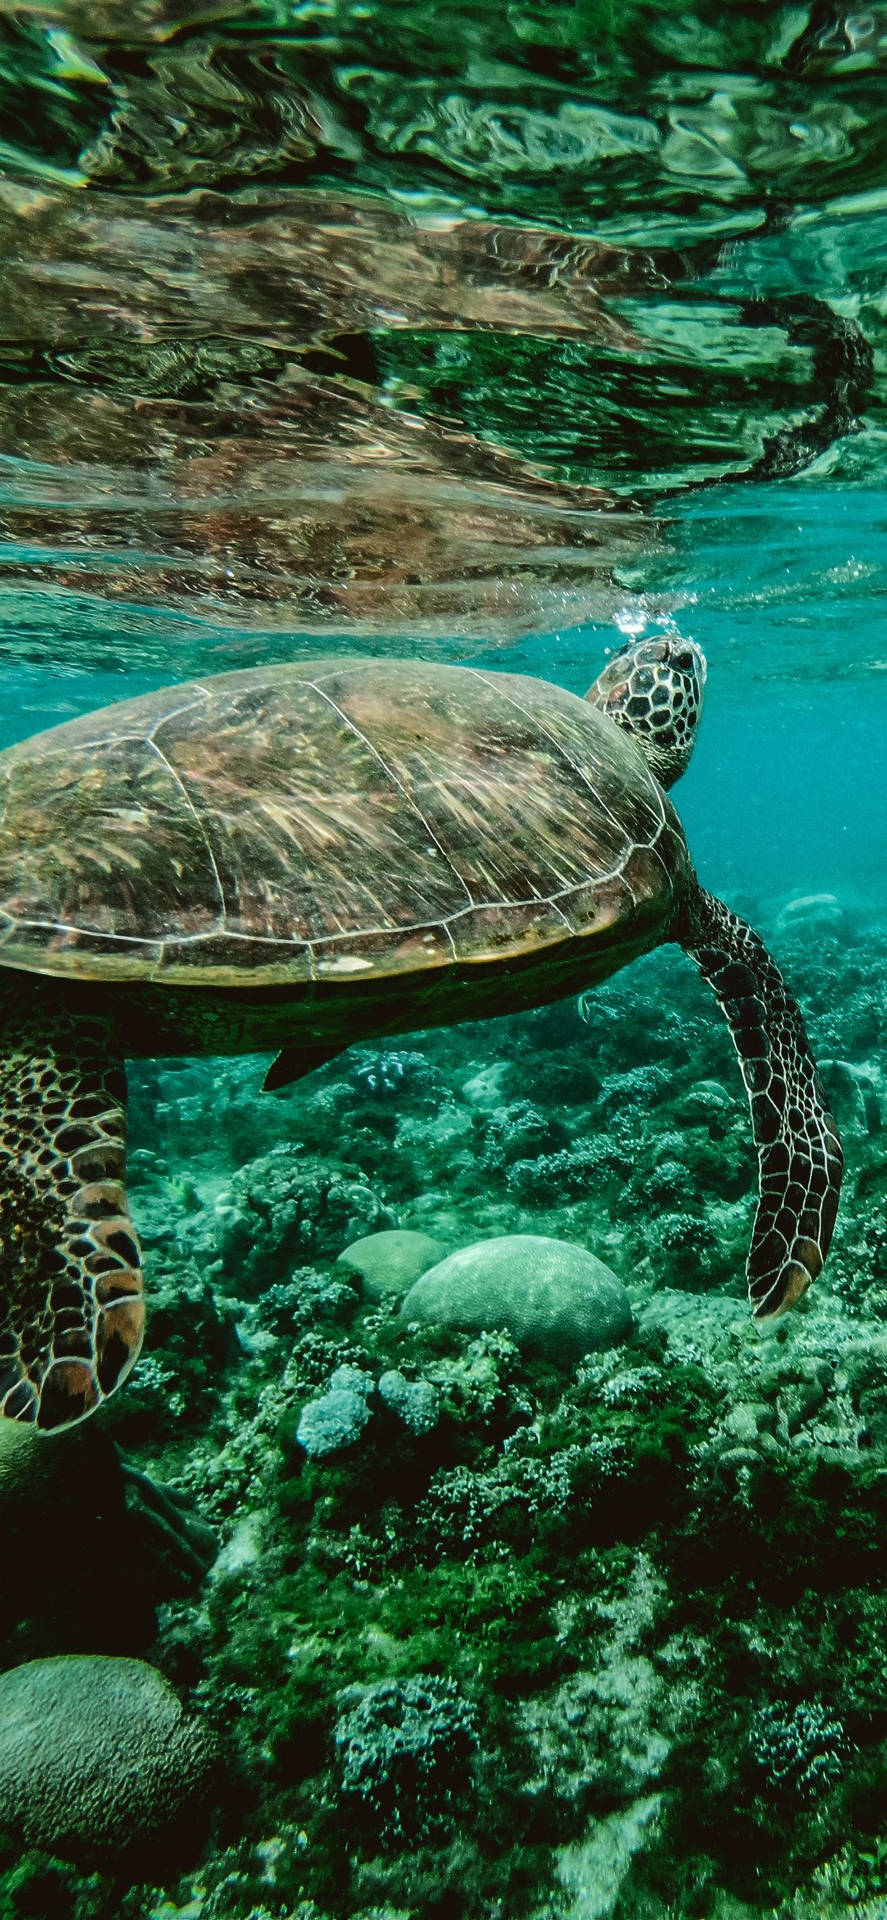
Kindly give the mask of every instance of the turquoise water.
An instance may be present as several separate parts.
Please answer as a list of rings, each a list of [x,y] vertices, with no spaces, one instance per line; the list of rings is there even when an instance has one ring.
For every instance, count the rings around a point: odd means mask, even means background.
[[[52,1433],[0,1419],[0,1920],[882,1920],[887,1913],[887,996],[887,496],[883,490],[886,8],[569,0],[464,5],[68,0],[5,11],[0,28],[0,749],[129,697],[222,672],[350,656],[526,673],[581,696],[626,641],[683,635],[704,649],[709,675],[697,744],[673,796],[702,884],[758,929],[797,997],[846,1154],[841,1210],[825,1268],[790,1314],[757,1328],[745,1295],[757,1169],[749,1110],[726,1022],[689,956],[666,944],[588,990],[518,1011],[508,968],[490,1019],[470,995],[370,1032],[276,1091],[261,1091],[273,1054],[216,1010],[213,1030],[155,1057],[156,1007],[99,990],[99,1051],[17,972],[4,992],[0,1080],[0,1394],[13,1338],[39,1375],[50,1299],[70,1169],[94,1189],[69,1258],[133,1272],[139,1235],[148,1313],[141,1357],[94,1413]],[[169,818],[135,780],[117,811],[93,768],[79,802],[60,789],[23,825],[51,855],[67,909],[132,937]],[[334,780],[301,793],[304,841],[321,810],[331,894],[374,881],[360,805],[340,856]],[[243,872],[260,905],[292,879],[265,871],[275,841],[263,818]],[[0,889],[18,904],[23,880],[10,806],[0,823]],[[193,850],[164,868],[165,913],[190,900]],[[85,1079],[112,1118],[81,1111],[41,1162]],[[571,857],[585,794],[565,809],[552,857]],[[119,1054],[129,1053],[125,1217]],[[231,739],[211,743],[204,771],[226,782]],[[533,818],[538,760],[511,821]]]
[[[874,486],[861,491],[807,483],[749,495],[721,488],[679,511],[670,528],[671,556],[651,569],[646,603],[630,592],[614,605],[614,618],[512,641],[505,661],[446,633],[435,640],[436,657],[514,667],[584,694],[607,654],[630,633],[680,628],[702,644],[710,666],[704,722],[692,764],[680,787],[680,809],[698,867],[708,882],[728,893],[749,893],[770,901],[795,892],[843,892],[879,908],[887,875],[883,796],[887,661],[883,642],[887,501]],[[75,613],[78,645],[96,668],[38,661],[52,631],[52,601],[42,608],[36,660],[7,675],[0,739],[4,745],[93,708],[167,684],[169,670],[101,670],[109,640],[104,614],[91,605]],[[310,635],[255,638],[248,656],[243,640],[193,624],[166,643],[180,676],[230,669],[249,659],[302,658],[319,647]]]

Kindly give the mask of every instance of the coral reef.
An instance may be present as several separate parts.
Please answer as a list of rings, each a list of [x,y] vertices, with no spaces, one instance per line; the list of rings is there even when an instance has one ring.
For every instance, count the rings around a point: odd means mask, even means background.
[[[0,1917],[50,1912],[64,1920],[491,1920],[686,1920],[873,1920],[887,1889],[884,1547],[887,1524],[887,1186],[881,1120],[887,940],[874,928],[819,908],[785,914],[780,939],[833,1083],[847,1095],[847,1197],[831,1262],[799,1310],[761,1336],[749,1321],[742,1276],[755,1173],[747,1117],[728,1044],[691,972],[662,953],[575,1003],[338,1059],[275,1098],[256,1102],[254,1061],[136,1068],[133,1204],[146,1237],[152,1314],[144,1360],[103,1421],[40,1447],[26,1435],[0,1456],[0,1517],[30,1543],[0,1614],[0,1660],[10,1673],[49,1654],[141,1654],[173,1684],[187,1719],[224,1759],[210,1783],[210,1828],[180,1851],[164,1840],[126,1882],[58,1832],[0,1841]],[[512,1262],[518,1317],[487,1311],[485,1329],[418,1319],[405,1292],[471,1249],[484,1258],[503,1242],[571,1248],[621,1277],[632,1307],[617,1344],[592,1351],[562,1323],[541,1348],[523,1337],[527,1276]],[[210,1154],[208,1121],[223,1097],[233,1130]]]
[[[372,1230],[394,1224],[387,1209],[356,1168],[326,1164],[316,1157],[306,1160],[294,1149],[281,1146],[247,1164],[235,1177],[216,1205],[217,1241],[223,1272],[251,1295],[284,1278],[291,1263],[338,1254],[349,1241]]]

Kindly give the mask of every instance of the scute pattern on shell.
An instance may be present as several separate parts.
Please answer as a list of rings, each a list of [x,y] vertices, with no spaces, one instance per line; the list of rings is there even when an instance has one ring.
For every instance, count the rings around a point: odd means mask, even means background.
[[[0,961],[18,967],[68,976],[154,979],[260,985],[406,972],[527,952],[581,934],[662,922],[688,869],[680,823],[634,745],[590,704],[552,685],[519,676],[422,663],[358,660],[256,670],[163,690],[53,730],[0,756],[4,809],[0,829]]]

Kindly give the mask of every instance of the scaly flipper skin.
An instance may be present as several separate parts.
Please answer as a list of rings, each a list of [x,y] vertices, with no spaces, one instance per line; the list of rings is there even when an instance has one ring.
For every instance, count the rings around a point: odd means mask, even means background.
[[[843,1166],[842,1146],[813,1061],[801,1013],[773,959],[752,929],[720,902],[700,889],[692,895],[675,936],[694,959],[728,1019],[749,1098],[759,1161],[759,1201],[747,1263],[749,1296],[755,1320],[766,1320],[786,1312],[820,1272],[830,1245],[838,1204]]]
[[[69,1426],[90,1413],[126,1376],[139,1352],[144,1320],[140,1258],[124,1191],[126,1077],[102,1020],[41,1012],[39,1020],[28,1020],[28,988],[23,981],[20,992],[4,1001],[6,1017],[0,1050],[0,1415],[48,1430]]]

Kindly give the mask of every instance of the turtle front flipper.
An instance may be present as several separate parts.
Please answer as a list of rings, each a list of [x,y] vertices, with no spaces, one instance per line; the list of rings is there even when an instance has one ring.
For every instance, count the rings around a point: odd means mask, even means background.
[[[6,1002],[0,1061],[0,1415],[48,1430],[69,1426],[91,1412],[126,1376],[139,1352],[144,1323],[140,1255],[125,1196],[125,1077],[122,1062],[109,1047],[109,1031],[104,1021],[36,1005],[24,982],[20,993]]]
[[[749,1097],[759,1160],[759,1199],[747,1264],[749,1297],[756,1320],[773,1318],[794,1304],[821,1269],[829,1248],[837,1211],[843,1166],[842,1147],[811,1053],[802,1015],[776,964],[752,929],[719,901],[698,888],[692,896],[676,935],[714,992],[728,1020]]]

